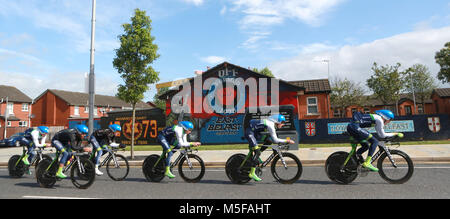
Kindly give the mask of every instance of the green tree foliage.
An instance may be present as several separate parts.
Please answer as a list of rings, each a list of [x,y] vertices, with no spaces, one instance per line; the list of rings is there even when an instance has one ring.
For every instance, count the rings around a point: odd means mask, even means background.
[[[450,83],[450,42],[448,42],[444,45],[446,46],[438,52],[436,53],[435,57],[436,63],[440,65],[440,71],[439,71],[437,76],[439,80],[443,83]]]
[[[151,36],[151,20],[144,10],[135,9],[135,14],[131,19],[131,23],[126,23],[122,25],[124,33],[118,36],[121,43],[120,48],[115,50],[116,56],[113,61],[113,66],[117,69],[120,76],[124,81],[124,84],[120,84],[116,96],[126,102],[131,104],[133,109],[132,128],[132,133],[134,133],[135,123],[135,113],[136,103],[140,102],[144,97],[144,93],[149,89],[149,84],[155,83],[159,81],[159,72],[156,71],[149,65],[160,56],[157,54],[158,46],[152,42],[156,39]],[[133,160],[134,135],[131,135],[132,137],[131,155]]]
[[[407,92],[412,94],[413,92],[416,98],[416,102],[418,102],[424,106],[425,99],[427,99],[432,93],[433,89],[437,88],[436,83],[429,70],[427,66],[420,64],[416,64],[404,71],[403,81],[404,79],[405,89]],[[425,107],[423,107],[424,111],[425,114]]]
[[[352,105],[362,105],[364,100],[364,95],[365,91],[364,90],[359,83],[354,82],[347,79],[348,78],[342,79],[337,77],[332,80],[331,85],[331,89],[332,91],[330,97],[330,102],[333,107],[341,110],[341,112],[345,112],[346,108]],[[341,113],[341,116],[344,117],[346,113]]]
[[[274,76],[271,70],[267,67],[264,68],[260,70],[258,68],[254,68],[252,69],[253,71],[266,76],[273,77],[274,77]]]
[[[400,97],[400,92],[404,89],[404,84],[401,75],[404,74],[398,70],[402,64],[398,63],[394,66],[390,66],[388,65],[384,66],[380,66],[375,62],[372,67],[373,75],[366,81],[367,85],[370,89],[380,101],[382,101],[384,105],[387,105],[394,102],[397,103]],[[398,107],[395,108],[398,109]]]

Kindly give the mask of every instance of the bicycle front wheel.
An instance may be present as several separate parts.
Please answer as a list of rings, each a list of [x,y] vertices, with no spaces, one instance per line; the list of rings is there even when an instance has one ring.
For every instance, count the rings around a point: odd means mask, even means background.
[[[116,153],[115,158],[115,159],[111,156],[108,161],[107,164],[106,169],[109,177],[114,180],[116,181],[120,181],[124,180],[127,176],[129,172],[129,165],[128,161],[123,155],[117,154]]]
[[[188,154],[188,159],[185,157],[182,158],[179,164],[179,173],[180,175],[186,182],[193,183],[199,182],[201,180],[205,173],[205,166],[203,161],[199,156],[192,154]]]
[[[389,150],[392,157],[393,161],[395,161],[396,167],[394,167],[390,159],[387,155],[387,153],[383,153],[378,160],[377,167],[378,167],[380,176],[386,181],[392,184],[402,184],[408,181],[412,177],[414,170],[414,166],[412,161],[409,156],[405,153],[401,151],[397,150]]]
[[[71,169],[71,179],[74,186],[80,189],[86,189],[90,187],[93,183],[95,179],[95,167],[93,163],[89,159],[82,157],[80,157],[80,163],[76,162]]]
[[[298,157],[293,154],[289,153],[282,153],[283,159],[283,161],[280,156],[276,156],[272,162],[271,169],[272,174],[275,179],[279,182],[283,184],[291,184],[297,181],[300,177],[302,173],[302,165]],[[284,164],[283,162],[284,159]]]
[[[55,175],[57,171],[58,166],[57,162],[53,163],[52,164],[52,160],[44,159],[36,166],[36,176],[37,182],[41,187],[46,188],[52,188],[56,182],[56,177]]]

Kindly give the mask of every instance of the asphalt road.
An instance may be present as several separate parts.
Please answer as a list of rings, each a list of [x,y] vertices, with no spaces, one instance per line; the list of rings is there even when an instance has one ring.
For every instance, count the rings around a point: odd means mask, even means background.
[[[245,185],[239,185],[231,184],[225,174],[223,169],[208,168],[204,178],[201,182],[195,184],[185,183],[179,176],[172,180],[165,179],[160,183],[150,183],[145,180],[140,168],[131,168],[130,174],[126,180],[119,182],[112,181],[108,176],[97,177],[95,183],[86,190],[81,190],[74,187],[70,180],[64,180],[57,183],[53,189],[40,188],[33,175],[28,175],[19,179],[13,179],[8,176],[7,168],[0,168],[0,198],[14,199],[29,198],[33,199],[50,198],[103,198],[122,199],[126,198],[159,199],[173,198],[180,199],[319,199],[347,199],[372,198],[405,199],[409,198],[418,199],[450,198],[450,164],[431,164],[429,165],[416,165],[414,175],[407,183],[400,185],[393,185],[386,183],[377,173],[372,173],[365,177],[357,178],[351,185],[337,185],[329,180],[321,166],[306,166],[299,181],[291,185],[285,185],[275,182],[268,169],[263,173],[263,182],[251,182]],[[179,173],[174,171],[175,176]]]

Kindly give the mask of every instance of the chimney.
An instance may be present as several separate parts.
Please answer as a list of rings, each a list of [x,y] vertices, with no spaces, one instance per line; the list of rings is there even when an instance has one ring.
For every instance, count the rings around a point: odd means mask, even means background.
[[[195,75],[202,75],[203,73],[203,71],[201,70],[196,70],[194,71]]]

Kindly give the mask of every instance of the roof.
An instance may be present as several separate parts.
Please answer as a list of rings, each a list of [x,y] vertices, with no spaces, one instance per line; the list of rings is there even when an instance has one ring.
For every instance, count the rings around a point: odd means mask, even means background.
[[[331,87],[328,79],[319,79],[317,80],[306,80],[294,81],[290,81],[288,82],[299,87],[303,87],[307,90],[304,92],[309,93],[323,93],[321,92],[331,93]]]
[[[440,97],[450,97],[450,88],[437,88],[435,89],[434,89],[433,93],[435,93]]]
[[[208,77],[208,75],[214,73],[218,69],[224,67],[232,67],[239,68],[250,74],[260,78],[270,78],[270,77],[253,71],[247,68],[245,68],[226,62],[224,62],[212,68],[210,68],[202,74],[195,77]],[[169,90],[159,96],[158,95],[158,99],[165,100],[165,99],[174,95],[178,92],[179,92],[178,88],[173,89]],[[276,79],[281,83],[293,88],[295,90],[299,91],[305,89],[302,87],[296,86],[296,85],[280,79],[274,78]],[[188,79],[190,83],[196,78],[194,77],[190,77],[192,78],[186,78]]]
[[[35,101],[42,97],[45,93],[50,92],[61,99],[65,101],[68,105],[79,106],[88,105],[89,98],[89,94],[87,93],[58,90],[53,89],[49,89],[35,99]],[[108,107],[131,107],[131,105],[120,99],[114,96],[99,95],[95,95],[95,106]],[[149,105],[144,102],[141,102],[136,105],[136,108],[153,108]]]
[[[375,96],[377,95],[365,95],[367,96],[363,96],[362,107],[367,107],[382,106],[386,106],[386,105],[391,106],[396,104],[397,103],[393,102],[388,103],[385,105],[380,99]],[[413,98],[412,93],[401,93],[400,96],[398,104],[402,104],[405,101],[413,101]],[[426,104],[430,104],[433,103],[432,99],[429,97],[424,100],[425,105]],[[420,99],[416,96],[416,103],[418,104],[420,103]],[[332,108],[335,106],[331,106]]]
[[[8,97],[8,101],[14,102],[31,103],[32,101],[33,100],[18,89],[12,86],[0,85],[0,99],[2,99],[2,98],[6,100],[6,97]]]

